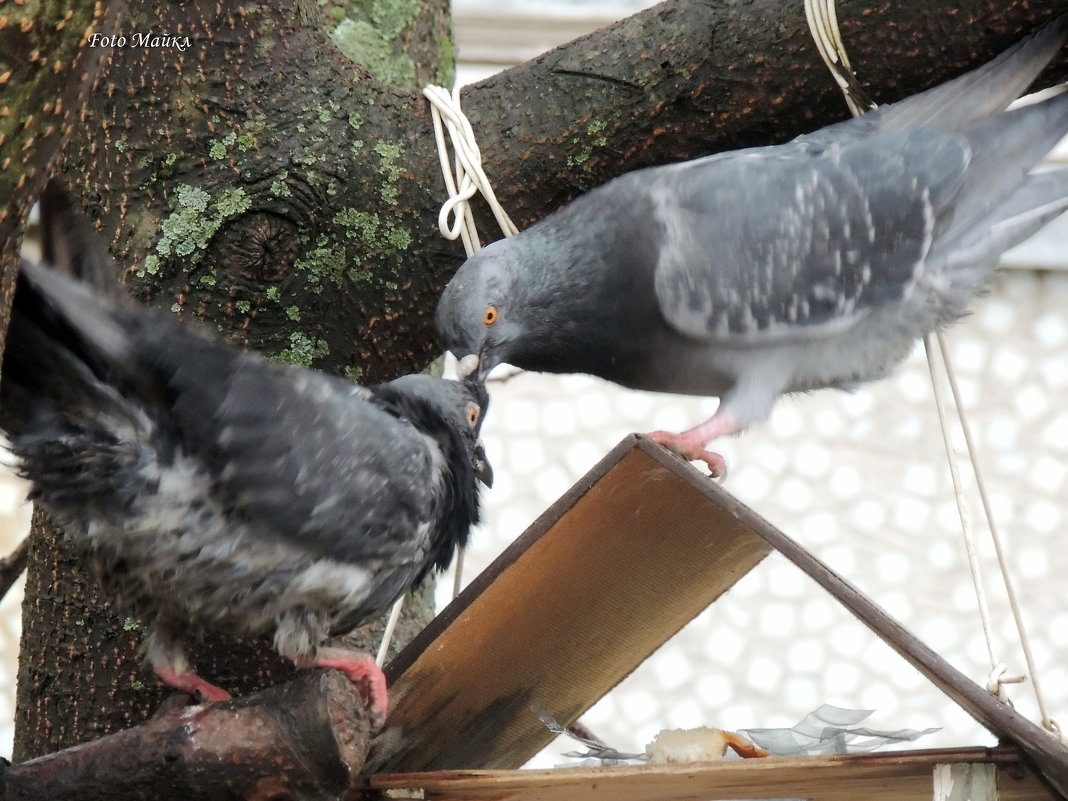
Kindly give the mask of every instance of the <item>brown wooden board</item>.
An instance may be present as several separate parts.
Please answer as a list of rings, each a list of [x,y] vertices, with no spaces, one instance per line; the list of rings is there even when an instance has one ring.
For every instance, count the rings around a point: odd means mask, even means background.
[[[1047,801],[1053,797],[1013,749],[966,748],[793,758],[735,760],[690,764],[510,771],[441,771],[428,773],[375,775],[367,778],[364,798],[381,798],[388,791],[392,797],[414,797],[437,801],[672,801],[747,799],[802,798],[819,801],[930,801],[933,795],[935,765],[996,764],[999,801]]]
[[[778,550],[991,732],[1015,744],[1062,800],[1068,801],[1068,748],[966,677],[813,555],[683,460],[646,438],[631,434],[553,505],[388,666],[392,697],[391,714],[368,763],[372,770],[417,771],[457,768],[517,768],[553,738],[529,707],[537,703],[567,726],[657,648],[759,562],[772,549]]]
[[[517,768],[555,737],[531,709],[538,704],[562,723],[569,724],[768,554],[771,548],[746,525],[747,510],[708,478],[701,478],[686,463],[630,435],[543,514],[387,667],[392,702],[385,729],[376,741],[369,767],[376,770],[413,771],[463,767]],[[698,481],[679,481],[680,471],[693,472]]]

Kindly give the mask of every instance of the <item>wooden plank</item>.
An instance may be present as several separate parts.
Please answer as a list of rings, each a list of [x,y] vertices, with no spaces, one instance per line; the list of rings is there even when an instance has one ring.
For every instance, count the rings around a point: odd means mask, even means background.
[[[999,801],[997,782],[998,777],[997,766],[990,763],[964,763],[962,764],[937,764],[933,773],[934,785],[933,801]]]
[[[1008,749],[965,748],[814,757],[737,760],[677,765],[514,771],[446,771],[412,774],[373,775],[366,779],[364,798],[413,797],[436,801],[565,801],[684,801],[738,799],[804,798],[818,801],[931,801],[935,765],[952,765],[955,769],[974,764],[997,770],[997,786],[1001,801],[1049,801],[1053,796],[1015,751]]]
[[[515,768],[554,738],[530,708],[538,704],[564,724],[572,722],[662,644],[764,558],[771,548],[750,530],[739,514],[743,507],[711,480],[679,481],[680,471],[697,472],[677,458],[659,459],[633,435],[627,438],[547,511],[481,575],[387,667],[391,697],[390,714],[368,764],[370,770],[412,771],[462,767]]]

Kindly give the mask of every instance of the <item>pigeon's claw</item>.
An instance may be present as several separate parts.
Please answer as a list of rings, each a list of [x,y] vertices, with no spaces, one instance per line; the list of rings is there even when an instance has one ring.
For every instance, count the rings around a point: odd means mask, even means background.
[[[154,666],[154,673],[164,684],[191,695],[197,703],[210,703],[231,700],[231,695],[225,690],[210,683],[191,672],[178,672],[172,665]]]
[[[304,666],[341,670],[357,687],[366,701],[372,716],[372,724],[377,730],[384,722],[388,706],[388,694],[385,676],[371,655],[365,652],[339,648],[319,648],[318,655]]]
[[[708,467],[713,478],[721,479],[725,477],[727,473],[726,461],[722,455],[705,449],[703,440],[698,442],[687,436],[688,431],[680,434],[659,430],[647,434],[646,436],[684,458],[690,461],[701,461]]]

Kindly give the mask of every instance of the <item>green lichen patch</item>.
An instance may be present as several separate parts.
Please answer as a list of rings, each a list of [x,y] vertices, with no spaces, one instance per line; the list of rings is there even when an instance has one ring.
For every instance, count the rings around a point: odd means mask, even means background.
[[[604,134],[608,126],[605,121],[596,120],[591,122],[586,126],[585,133],[590,137],[590,141],[584,141],[577,138],[572,138],[570,144],[579,147],[578,151],[567,157],[567,166],[572,167],[579,167],[585,170],[590,169],[589,162],[595,150],[607,146],[608,138]]]
[[[450,31],[443,34],[439,41],[440,58],[435,75],[435,79],[438,85],[446,87],[454,86],[456,71],[456,52],[455,39]]]
[[[367,249],[382,255],[393,255],[399,257],[399,251],[406,251],[411,243],[411,235],[408,230],[399,226],[389,217],[383,217],[376,213],[369,213],[350,207],[336,214],[333,221],[345,229],[346,237],[364,243]]]
[[[248,314],[251,309],[251,305],[250,301],[246,300],[239,300],[234,303],[236,309],[243,314]]]
[[[182,184],[176,189],[176,208],[161,224],[161,235],[155,249],[159,257],[190,257],[190,262],[194,264],[198,262],[211,239],[226,220],[243,213],[251,207],[251,199],[242,188],[227,189],[214,200],[208,192],[198,187]],[[151,266],[156,273],[159,269],[159,258]],[[148,273],[150,268],[147,257],[143,270]]]
[[[227,157],[229,150],[238,140],[238,135],[236,131],[230,131],[220,140],[216,140],[212,142],[209,148],[209,157],[215,160],[221,160]]]
[[[156,254],[151,253],[146,255],[141,265],[135,274],[139,278],[144,278],[148,275],[155,275],[159,273],[160,267],[160,259]]]
[[[317,116],[320,123],[328,123],[335,118],[336,114],[340,111],[341,107],[336,101],[328,98],[324,103],[317,104],[316,109]]]
[[[390,205],[397,205],[399,193],[397,183],[403,172],[398,163],[404,153],[403,145],[397,143],[391,144],[380,140],[373,148],[380,158],[378,171],[384,180],[380,190],[380,195],[383,201]]]
[[[346,258],[344,247],[331,243],[327,237],[321,235],[317,241],[317,246],[308,251],[304,257],[295,261],[294,265],[297,269],[307,273],[309,283],[314,291],[322,292],[324,282],[328,282],[340,287],[345,274]]]
[[[293,193],[286,182],[289,175],[289,171],[282,171],[270,186],[269,190],[271,194],[277,197],[290,197]]]
[[[291,305],[285,309],[285,313],[288,319],[295,322],[299,322],[301,318],[300,308],[295,305]]]
[[[290,346],[279,353],[274,358],[279,361],[304,367],[311,367],[315,361],[329,355],[329,346],[324,340],[318,339],[314,340],[301,332],[294,332],[290,337]]]
[[[401,88],[413,88],[415,82],[416,66],[413,60],[402,51],[395,52],[395,45],[404,30],[417,18],[421,8],[421,0],[371,0],[361,4],[364,19],[342,18],[331,33],[331,37],[342,53],[355,62],[363,66],[384,83]]]
[[[251,199],[243,189],[239,188],[232,188],[224,191],[216,203],[215,206],[217,213],[224,218],[229,218],[243,213],[247,211],[251,208]]]

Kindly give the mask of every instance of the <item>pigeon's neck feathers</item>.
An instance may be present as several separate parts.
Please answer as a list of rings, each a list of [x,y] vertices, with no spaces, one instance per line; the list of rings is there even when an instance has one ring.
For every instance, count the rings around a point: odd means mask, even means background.
[[[401,390],[389,384],[370,387],[371,400],[387,412],[407,421],[423,434],[431,438],[439,449],[442,456],[442,510],[433,517],[440,521],[431,533],[428,557],[415,582],[420,582],[433,566],[443,571],[450,564],[456,547],[466,545],[470,528],[479,521],[479,504],[476,475],[464,432],[444,418],[427,400]]]
[[[618,314],[620,308],[634,309],[630,322],[636,331],[654,326],[657,316],[655,305],[635,306],[634,297],[652,297],[661,227],[655,218],[647,190],[633,186],[636,180],[630,173],[574,201],[563,213],[554,214],[517,236],[509,267],[515,270],[514,286],[506,295],[517,299],[523,310],[523,335],[513,344],[510,362],[518,366],[548,372],[593,371],[612,359],[619,349]]]

